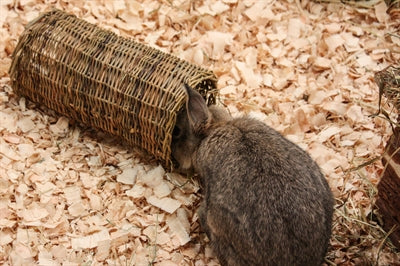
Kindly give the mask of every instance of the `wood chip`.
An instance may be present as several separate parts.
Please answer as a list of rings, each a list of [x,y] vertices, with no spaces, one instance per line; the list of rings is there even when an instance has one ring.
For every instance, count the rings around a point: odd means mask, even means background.
[[[146,199],[148,203],[152,204],[152,205],[157,207],[169,213],[173,213],[181,206],[181,202],[178,201],[171,198],[166,197],[162,198],[159,198],[155,196],[151,196]]]
[[[132,185],[135,183],[137,174],[138,172],[138,168],[127,168],[129,169],[124,169],[121,174],[117,176],[117,181],[121,183],[126,184]]]
[[[176,216],[171,216],[167,218],[167,224],[168,226],[176,237],[179,239],[180,243],[180,245],[184,245],[190,241],[190,239],[188,231],[186,230],[184,225],[185,221],[183,221]]]
[[[73,249],[84,249],[98,247],[100,243],[104,243],[104,241],[110,240],[110,236],[107,230],[103,230],[101,231],[87,236],[76,238],[72,238],[71,240],[71,244]]]

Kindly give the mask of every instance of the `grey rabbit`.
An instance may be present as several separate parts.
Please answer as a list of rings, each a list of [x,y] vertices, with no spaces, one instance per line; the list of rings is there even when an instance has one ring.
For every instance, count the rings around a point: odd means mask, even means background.
[[[214,106],[208,108],[201,94],[184,84],[187,96],[186,105],[178,115],[171,147],[173,157],[179,165],[178,170],[183,173],[193,172],[198,174],[204,188],[204,198],[198,211],[200,226],[210,240],[210,244],[221,265],[321,265],[328,247],[331,231],[334,200],[328,184],[317,165],[305,151],[262,122],[248,117],[232,118],[222,109]]]

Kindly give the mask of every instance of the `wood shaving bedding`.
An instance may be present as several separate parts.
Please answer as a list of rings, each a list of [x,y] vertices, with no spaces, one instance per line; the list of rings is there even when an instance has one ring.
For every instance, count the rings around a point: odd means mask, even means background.
[[[326,265],[352,265],[370,263],[393,265],[400,260],[400,255],[387,239],[387,233],[378,225],[374,203],[383,166],[376,158],[383,153],[386,142],[392,133],[389,122],[374,115],[378,110],[379,91],[373,81],[374,72],[400,61],[399,21],[389,19],[383,0],[368,8],[335,3],[319,3],[308,1],[258,1],[254,0],[154,1],[76,1],[1,0],[0,8],[0,265],[219,265],[199,227],[196,211],[201,200],[200,187],[196,181],[171,173],[146,160],[111,136],[85,128],[13,94],[7,72],[11,62],[10,56],[26,23],[52,7],[62,9],[88,21],[213,70],[219,78],[218,86],[221,90],[221,100],[233,115],[246,113],[265,122],[308,151],[322,168],[336,198],[331,246],[326,257]],[[395,116],[392,106],[384,101],[383,108]]]

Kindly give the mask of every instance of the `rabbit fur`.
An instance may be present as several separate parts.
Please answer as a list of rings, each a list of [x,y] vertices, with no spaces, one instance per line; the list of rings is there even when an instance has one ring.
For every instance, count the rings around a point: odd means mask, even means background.
[[[178,171],[185,173],[197,173],[203,186],[204,198],[198,211],[200,226],[210,240],[210,244],[221,265],[308,265],[321,265],[329,244],[334,201],[328,184],[317,165],[306,152],[276,131],[260,121],[246,117],[232,118],[222,109],[217,107],[208,107],[199,93],[185,84],[184,88],[187,93],[186,107],[178,114],[176,126],[173,133],[172,155],[179,165]]]

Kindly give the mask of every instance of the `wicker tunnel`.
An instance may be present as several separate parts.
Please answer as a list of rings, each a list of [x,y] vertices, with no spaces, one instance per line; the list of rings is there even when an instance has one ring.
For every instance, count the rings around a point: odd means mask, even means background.
[[[216,78],[213,72],[189,63],[171,55],[120,36],[59,10],[54,10],[42,15],[27,25],[14,51],[10,74],[12,87],[17,94],[54,110],[62,115],[121,137],[131,145],[138,147],[148,152],[169,169],[172,167],[170,145],[178,111],[182,108],[185,100],[185,93],[181,86],[186,83],[200,92],[209,104],[214,104],[217,95]]]

